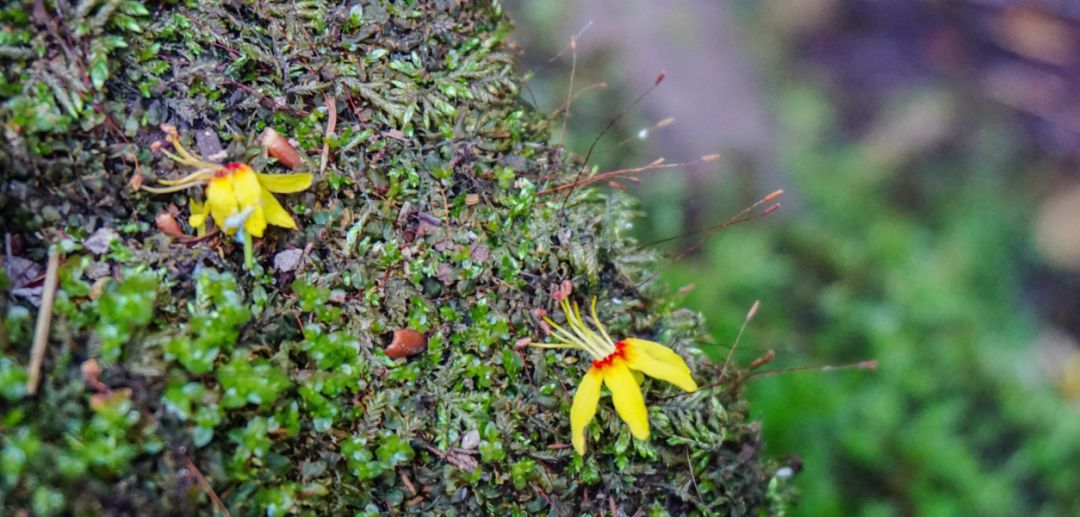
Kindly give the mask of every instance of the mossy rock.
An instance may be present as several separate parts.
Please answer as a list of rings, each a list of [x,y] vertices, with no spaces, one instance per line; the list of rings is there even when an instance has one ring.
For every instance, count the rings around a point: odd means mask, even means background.
[[[176,2],[21,0],[0,10],[3,79],[0,210],[7,236],[0,356],[0,508],[6,513],[156,514],[230,511],[237,514],[418,512],[444,515],[509,513],[744,514],[778,509],[782,499],[774,466],[760,457],[759,433],[737,391],[738,371],[726,377],[698,351],[701,318],[679,307],[677,297],[649,282],[657,259],[632,241],[633,199],[623,193],[584,188],[551,194],[547,189],[573,180],[581,165],[548,141],[550,118],[522,101],[506,34],[510,27],[498,3],[262,1]],[[189,201],[199,191],[155,196],[133,187],[186,173],[151,147],[171,123],[193,147],[214,149],[216,135],[228,157],[267,172],[285,172],[255,140],[268,126],[298,142],[304,169],[317,176],[312,189],[280,198],[299,221],[299,230],[273,229],[255,243],[255,268],[244,270],[241,247],[219,236],[199,240],[171,238],[154,224],[160,214],[171,214],[184,227]],[[605,398],[589,432],[589,455],[580,458],[569,446],[569,398],[586,368],[582,353],[520,348],[522,338],[543,339],[536,310],[562,317],[551,294],[567,281],[579,303],[596,296],[611,332],[663,341],[684,356],[704,389],[690,395],[649,379],[643,384],[653,429],[650,441],[634,441]],[[26,385],[40,273],[50,249],[64,257],[39,392],[28,396]],[[429,337],[424,351],[392,360],[384,350],[396,328],[413,328]],[[337,130],[325,136],[332,109]]]

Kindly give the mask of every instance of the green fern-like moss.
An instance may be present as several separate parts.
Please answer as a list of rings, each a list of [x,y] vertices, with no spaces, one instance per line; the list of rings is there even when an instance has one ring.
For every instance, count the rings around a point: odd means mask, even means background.
[[[65,256],[41,390],[31,397],[24,389],[35,307],[30,297],[16,294],[20,278],[5,278],[0,366],[0,508],[9,511],[158,514],[216,511],[215,496],[234,514],[418,512],[443,515],[604,513],[745,514],[769,509],[773,466],[761,459],[758,429],[729,382],[688,396],[647,380],[653,435],[649,442],[633,441],[606,401],[590,431],[590,455],[578,458],[568,445],[569,398],[586,365],[583,355],[517,348],[521,338],[541,339],[534,310],[555,311],[551,291],[569,280],[580,298],[599,296],[602,316],[613,332],[666,342],[687,358],[700,384],[715,385],[720,370],[696,352],[700,321],[660,287],[639,288],[656,263],[629,236],[635,203],[623,193],[580,188],[568,196],[540,193],[577,175],[578,164],[548,141],[549,118],[523,103],[505,35],[510,28],[498,3],[276,1],[163,2],[23,1],[3,9],[4,40],[0,207],[15,257],[43,264],[50,245]],[[257,267],[243,271],[240,246],[221,238],[183,244],[158,231],[154,217],[172,211],[184,225],[188,195],[152,196],[131,187],[183,172],[151,149],[163,123],[175,125],[187,141],[208,130],[220,139],[229,158],[268,172],[283,171],[255,141],[267,126],[295,140],[317,180],[311,190],[281,198],[301,224],[296,232],[272,230],[256,244]],[[394,361],[383,352],[397,328],[413,328],[430,338],[423,353]],[[289,252],[293,265],[273,267],[280,252]],[[333,109],[337,130],[324,134]],[[322,146],[330,151],[323,171]]]

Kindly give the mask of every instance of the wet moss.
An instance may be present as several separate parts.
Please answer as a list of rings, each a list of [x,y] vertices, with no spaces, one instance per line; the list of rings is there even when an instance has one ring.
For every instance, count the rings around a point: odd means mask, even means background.
[[[41,391],[31,398],[24,389],[35,305],[9,279],[5,297],[0,384],[5,410],[0,426],[0,507],[45,515],[74,510],[96,513],[183,513],[212,510],[215,496],[235,514],[426,512],[440,514],[604,513],[616,507],[662,514],[752,513],[780,505],[774,467],[759,456],[759,431],[731,382],[689,396],[646,380],[654,434],[649,442],[636,441],[605,403],[590,430],[590,455],[578,458],[567,444],[570,394],[585,369],[583,355],[517,348],[516,341],[543,336],[533,311],[555,312],[551,290],[570,280],[581,298],[600,296],[602,316],[614,332],[664,341],[686,357],[701,384],[712,384],[720,371],[695,349],[701,322],[661,286],[639,287],[657,264],[651,253],[638,251],[630,234],[635,202],[623,193],[581,189],[567,197],[539,193],[576,175],[578,164],[548,140],[549,118],[520,100],[510,47],[502,40],[510,27],[497,3],[417,2],[166,2],[152,6],[133,1],[43,2],[24,0],[2,10],[4,66],[0,201],[16,257],[41,264],[52,245],[65,256]],[[154,217],[173,211],[183,227],[189,195],[150,196],[130,186],[182,172],[150,148],[164,123],[176,125],[187,140],[203,129],[218,135],[229,158],[272,173],[283,170],[255,142],[266,126],[296,140],[316,183],[311,190],[281,198],[300,223],[300,231],[271,231],[256,244],[256,268],[243,271],[241,247],[221,237],[183,244],[157,231]],[[426,333],[427,348],[412,357],[391,360],[383,350],[398,327]],[[288,251],[295,263],[274,267],[276,254]],[[106,246],[95,231],[111,229]]]

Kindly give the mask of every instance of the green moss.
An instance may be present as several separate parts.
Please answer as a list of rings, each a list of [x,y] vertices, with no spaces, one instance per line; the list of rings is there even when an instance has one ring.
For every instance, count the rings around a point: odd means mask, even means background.
[[[43,263],[49,244],[40,235],[59,235],[65,258],[40,394],[28,398],[23,390],[33,308],[25,299],[5,296],[0,387],[11,408],[0,426],[4,510],[185,513],[213,505],[202,478],[235,514],[427,512],[436,514],[608,512],[610,499],[626,511],[656,506],[674,514],[748,513],[764,506],[773,466],[758,456],[758,434],[737,391],[722,386],[685,397],[662,383],[644,383],[653,429],[651,442],[635,442],[606,401],[590,430],[590,455],[581,459],[567,446],[570,397],[587,361],[577,353],[515,348],[520,338],[542,339],[533,311],[553,311],[552,288],[571,280],[579,298],[601,297],[601,314],[613,332],[662,340],[685,356],[702,385],[716,379],[719,370],[694,350],[700,321],[660,287],[636,285],[651,274],[653,256],[639,253],[628,232],[636,204],[627,195],[582,189],[566,199],[539,193],[574,176],[579,166],[548,141],[549,118],[523,103],[504,36],[509,28],[498,4],[265,2],[182,2],[156,6],[148,16],[128,2],[89,4],[90,13],[107,21],[83,34],[95,70],[84,92],[72,98],[28,80],[0,109],[0,121],[18,137],[0,142],[3,217],[14,217],[23,258]],[[239,245],[219,237],[183,245],[156,231],[155,216],[178,208],[183,226],[190,195],[152,196],[128,187],[134,174],[148,182],[181,174],[170,161],[149,151],[162,123],[176,124],[187,142],[199,128],[215,131],[230,158],[272,173],[283,170],[255,142],[265,126],[297,139],[316,184],[307,192],[281,197],[300,223],[298,231],[271,230],[255,245],[256,267],[244,271]],[[33,54],[63,50],[33,22],[5,10],[6,23],[28,36],[12,44]],[[429,336],[426,350],[409,358],[391,359],[383,351],[393,331],[408,326]],[[88,236],[104,226],[118,235],[105,251],[89,245]],[[295,268],[273,269],[276,252],[305,250]],[[91,358],[103,366],[98,380],[79,366]],[[330,108],[338,110],[336,134],[324,136]],[[326,142],[332,151],[323,172],[317,152]],[[17,107],[26,102],[46,109],[36,114]],[[30,54],[4,68],[32,65]],[[83,102],[82,110],[66,111],[75,97]],[[83,129],[70,133],[56,117]]]

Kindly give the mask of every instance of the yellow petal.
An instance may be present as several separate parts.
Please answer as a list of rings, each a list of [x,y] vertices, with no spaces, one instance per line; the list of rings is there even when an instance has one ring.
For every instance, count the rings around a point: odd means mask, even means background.
[[[229,177],[216,177],[211,180],[206,189],[206,193],[207,199],[206,203],[218,227],[230,235],[235,233],[238,228],[226,226],[226,222],[228,218],[239,210],[233,189],[233,185]]]
[[[259,183],[266,189],[272,192],[279,193],[292,193],[301,191],[306,189],[312,184],[312,175],[307,173],[279,174],[270,174],[256,173]]]
[[[697,386],[683,360],[675,354],[679,364],[673,364],[667,361],[661,360],[639,348],[636,344],[639,340],[635,342],[626,342],[623,352],[628,367],[641,372],[651,377],[662,380],[675,385],[688,392],[693,392],[697,390]]]
[[[625,362],[621,359],[617,358],[603,370],[604,380],[612,394],[612,398],[615,409],[623,421],[627,423],[633,436],[641,440],[648,440],[649,430],[647,411],[641,391]]]
[[[590,368],[579,385],[573,399],[571,410],[571,420],[572,442],[574,447],[578,454],[583,456],[586,450],[585,441],[585,429],[595,416],[597,408],[603,376],[601,372],[595,368]]]
[[[261,199],[261,193],[263,189],[257,178],[256,173],[249,167],[245,165],[239,165],[232,174],[233,186],[237,200],[241,210],[245,209],[250,206],[254,206],[258,205]]]
[[[249,216],[244,221],[244,225],[245,231],[253,237],[257,237],[261,238],[267,225],[267,223],[262,206],[257,204],[253,208]]]
[[[292,229],[296,229],[296,223],[287,211],[280,204],[269,190],[263,189],[261,198],[266,222],[273,225]]]
[[[189,198],[189,206],[192,214],[189,217],[189,224],[196,229],[198,237],[204,235],[206,230],[206,219],[210,212],[210,207],[208,203],[201,203],[193,199]]]
[[[641,351],[658,360],[676,367],[685,371],[686,375],[690,375],[690,370],[681,356],[676,353],[669,347],[650,341],[634,338],[627,338],[622,341],[629,347]]]
[[[206,214],[202,213],[192,213],[189,217],[189,224],[194,228],[199,229],[205,226],[206,218]]]

